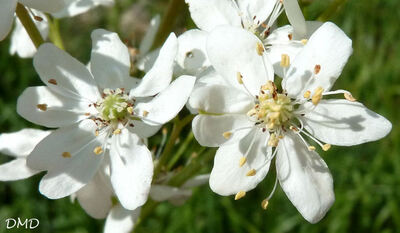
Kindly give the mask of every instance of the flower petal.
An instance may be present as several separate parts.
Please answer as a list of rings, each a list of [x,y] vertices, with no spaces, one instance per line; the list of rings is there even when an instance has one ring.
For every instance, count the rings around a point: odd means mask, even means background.
[[[342,99],[332,99],[328,100],[321,100],[316,107],[310,103],[305,104],[304,109],[313,109],[312,111],[308,111],[302,119],[303,119],[305,129],[318,139],[326,143],[334,145],[347,146],[356,145],[372,141],[378,140],[384,137],[391,131],[392,125],[389,121],[380,115],[368,109],[362,104],[358,102],[352,102]]]
[[[211,147],[215,147],[227,144],[234,143],[246,136],[250,132],[254,125],[254,122],[249,121],[247,116],[243,114],[212,115],[204,115],[200,114],[195,117],[192,122],[192,129],[195,137],[198,142],[203,146]],[[227,132],[232,132],[232,135],[228,138],[226,138],[222,135]]]
[[[55,13],[61,10],[66,4],[64,0],[50,0],[52,1],[46,0],[18,0],[20,3],[30,8],[31,8],[47,13]]]
[[[182,76],[178,78],[149,102],[145,103],[140,103],[136,105],[134,110],[139,115],[143,116],[143,122],[150,125],[158,125],[163,124],[174,118],[178,113],[185,105],[193,88],[196,78],[192,76]]]
[[[144,37],[143,38],[139,48],[139,53],[142,55],[148,54],[154,42],[155,38],[156,35],[160,25],[160,15],[157,15],[151,19],[150,24]]]
[[[11,29],[14,18],[15,11],[17,4],[17,0],[10,0],[6,1],[2,1],[2,6],[0,8],[1,21],[0,19],[0,41],[2,41],[9,33]]]
[[[77,199],[82,208],[92,217],[97,219],[101,219],[105,218],[108,214],[112,207],[112,199],[113,193],[110,187],[102,180],[106,178],[99,170],[90,182],[77,192]]]
[[[270,163],[268,159],[271,155],[271,148],[266,147],[266,141],[268,138],[268,133],[260,133],[257,129],[237,143],[221,146],[217,152],[214,161],[214,165],[210,177],[210,188],[216,193],[224,196],[236,194],[240,191],[248,191],[254,189],[264,178],[268,172]],[[247,156],[247,161],[241,168],[239,165],[239,160],[243,157],[250,146],[254,137],[254,142]],[[249,176],[245,175],[252,169],[256,169],[256,174],[253,176]]]
[[[211,65],[207,57],[206,50],[206,42],[208,34],[207,32],[195,29],[193,29],[185,32],[178,37],[178,41],[179,47],[176,59],[178,72],[174,73],[183,74],[194,75],[198,74],[205,69]]]
[[[127,129],[123,129],[120,135],[113,135],[110,151],[111,173],[111,182],[114,189],[115,193],[123,207],[130,210],[133,210],[143,205],[147,200],[152,180],[153,172],[153,163],[150,151],[147,148],[138,136],[129,132]]]
[[[124,209],[121,205],[117,205],[113,207],[108,215],[106,220],[104,229],[104,233],[128,233],[132,231],[134,227],[134,225],[139,217],[140,216],[141,208],[138,208],[134,210],[130,210]]]
[[[134,127],[128,127],[128,130],[133,133],[137,134],[140,138],[147,138],[152,136],[155,135],[162,126],[163,125],[149,125],[141,121],[135,120],[133,120],[129,122],[134,125],[132,126]]]
[[[241,25],[241,20],[238,9],[234,5],[231,0],[184,0],[189,5],[189,9],[191,16],[197,27],[205,31],[211,31],[216,27],[220,25],[230,25],[240,27]]]
[[[27,165],[33,169],[40,170],[47,170],[48,172],[42,179],[40,183],[39,189],[41,193],[51,199],[56,199],[68,196],[77,191],[89,182],[95,174],[101,163],[104,155],[98,155],[93,151],[96,147],[104,145],[106,133],[101,133],[99,136],[95,137],[96,124],[91,120],[84,120],[77,124],[66,127],[59,128],[41,141],[27,158]]]
[[[58,127],[70,125],[87,118],[85,115],[89,110],[88,104],[84,102],[78,102],[77,100],[60,95],[53,91],[48,87],[42,86],[37,87],[28,87],[17,100],[17,112],[26,119],[36,124],[48,127]]]
[[[192,188],[203,185],[204,184],[208,182],[209,182],[210,174],[201,174],[203,175],[198,175],[192,178],[185,182],[182,186],[182,188]]]
[[[109,7],[113,5],[114,5],[114,0],[65,0],[67,5],[67,6],[62,9],[62,10],[57,12],[53,14],[54,17],[59,18],[68,17],[72,17],[86,12],[96,7],[101,5]]]
[[[273,81],[274,75],[273,68],[264,52],[263,52],[261,57],[258,53],[264,50],[262,42],[254,35],[247,31],[240,28],[228,26],[220,26],[211,32],[207,41],[207,53],[211,63],[219,75],[223,76],[231,85],[243,90],[245,86],[253,96],[258,95],[261,85],[263,85],[269,80]],[[241,75],[243,80],[244,85],[238,84],[238,75]]]
[[[334,201],[333,182],[332,177],[326,164],[315,151],[309,151],[300,138],[292,133],[288,133],[279,143],[277,149],[278,151],[276,161],[277,176],[281,186],[289,199],[307,221],[315,223],[322,219],[333,203]]]
[[[192,93],[189,100],[189,104],[191,107],[203,112],[214,114],[235,113],[247,113],[254,105],[254,100],[246,93],[240,90],[224,85],[220,85],[216,84],[214,85],[205,86],[197,88]]]
[[[0,165],[0,181],[14,181],[28,178],[38,173],[39,171],[29,168],[26,164],[26,158],[18,158],[16,159],[11,161]]]
[[[130,68],[131,64],[129,52],[125,44],[124,45],[116,33],[111,32],[101,29],[96,29],[91,33],[92,41],[92,50],[90,64],[92,73],[99,87],[104,88],[116,89],[117,88],[128,88],[126,84],[130,82],[131,79],[130,74]]]
[[[49,43],[45,43],[39,47],[38,51],[34,57],[33,63],[35,68],[43,82],[47,84],[51,89],[65,96],[69,96],[77,99],[91,103],[96,102],[100,97],[100,95],[95,81],[86,66],[81,63],[62,50]]]
[[[154,200],[158,202],[175,199],[186,199],[192,195],[192,190],[182,189],[175,187],[164,185],[152,185],[150,192],[150,197]]]
[[[178,43],[175,34],[171,33],[162,47],[159,53],[158,57],[150,71],[146,73],[138,87],[132,90],[130,94],[131,97],[143,97],[152,96],[160,92],[166,88],[170,83],[172,79],[173,70],[175,57],[178,49]]]
[[[287,72],[286,83],[285,87],[289,95],[294,98],[304,98],[303,95],[308,90],[312,92],[318,87],[322,87],[325,91],[329,91],[332,86],[341,73],[343,68],[352,52],[352,41],[345,34],[342,30],[332,23],[329,22],[322,25],[311,37],[302,51],[298,54]],[[316,75],[315,73],[315,68],[318,64],[319,68]]]
[[[242,12],[246,14],[253,20],[261,23],[267,20],[270,16],[273,10],[275,5],[278,0],[238,0],[238,5]]]
[[[307,30],[306,22],[297,0],[284,0],[283,3],[287,17],[290,23],[293,27],[296,35],[302,37],[306,36]]]
[[[46,131],[35,129],[31,129],[27,128],[16,132],[10,133],[6,133],[0,134],[0,152],[15,157],[27,157],[32,151],[35,147],[40,141],[51,133],[51,131]]]

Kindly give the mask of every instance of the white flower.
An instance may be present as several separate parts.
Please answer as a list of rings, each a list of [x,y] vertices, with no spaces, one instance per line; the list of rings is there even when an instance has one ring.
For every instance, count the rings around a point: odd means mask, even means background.
[[[272,159],[276,158],[277,179],[290,200],[304,217],[312,223],[319,221],[334,202],[333,181],[327,166],[315,151],[315,147],[306,142],[305,136],[326,151],[331,145],[351,146],[380,139],[391,131],[391,123],[381,116],[369,110],[360,103],[356,102],[348,91],[330,91],[352,52],[351,41],[338,27],[331,23],[325,23],[312,36],[304,48],[296,57],[291,65],[284,55],[282,62],[285,75],[282,83],[283,93],[279,92],[275,85],[273,68],[264,52],[259,46],[261,42],[258,38],[244,30],[227,26],[218,27],[210,35],[207,42],[207,52],[212,65],[225,80],[226,84],[206,85],[194,91],[189,100],[191,107],[198,109],[199,113],[193,121],[193,132],[200,145],[218,147],[210,180],[210,186],[213,191],[221,195],[229,195],[236,194],[237,199],[243,197],[246,192],[254,188],[266,176]],[[347,99],[321,99],[324,95],[343,93]],[[263,203],[265,208],[271,195]]]
[[[93,45],[89,71],[85,66],[63,51],[50,44],[45,44],[40,47],[34,58],[34,66],[41,79],[48,86],[31,87],[26,89],[18,99],[17,110],[19,114],[31,122],[44,126],[58,128],[38,144],[28,158],[28,167],[48,172],[41,180],[39,188],[42,194],[52,199],[65,197],[79,190],[91,181],[106,156],[110,160],[111,182],[116,195],[123,206],[128,209],[135,209],[145,203],[149,191],[153,173],[153,165],[150,152],[141,139],[151,136],[166,122],[172,119],[185,104],[194,84],[195,78],[190,76],[182,76],[171,83],[173,63],[177,48],[177,40],[174,34],[170,36],[162,48],[159,56],[153,67],[137,85],[138,79],[129,77],[130,61],[128,50],[115,33],[99,29],[92,33]]]
[[[7,36],[11,29],[17,4],[19,3],[29,8],[36,9],[36,10],[48,13],[53,13],[57,12],[62,9],[65,5],[64,0],[5,0],[7,1],[2,0],[0,4],[0,41],[4,39]]]
[[[10,48],[10,54],[13,55],[17,53],[19,57],[24,58],[28,58],[33,57],[36,52],[36,49],[25,29],[17,17],[15,27],[12,33],[11,43]],[[59,18],[62,17],[72,17],[86,12],[95,7],[101,5],[108,6],[112,6],[115,0],[68,0],[66,6],[60,11],[51,15]],[[30,16],[44,39],[47,39],[49,32],[49,26],[48,21],[46,15],[39,11],[32,10]],[[35,20],[35,16],[41,18],[41,21]]]
[[[189,5],[189,9],[192,19],[203,32],[201,33],[188,31],[191,35],[184,38],[179,42],[184,45],[178,53],[178,58],[187,56],[186,60],[181,59],[177,62],[182,68],[185,64],[192,73],[195,68],[198,70],[204,70],[204,66],[208,64],[205,49],[205,44],[200,43],[205,40],[207,34],[217,27],[223,25],[229,25],[242,28],[252,33],[261,39],[269,57],[275,67],[275,72],[282,74],[279,64],[282,51],[293,60],[309,37],[322,23],[316,22],[306,22],[298,4],[296,0],[214,0],[185,0]],[[275,30],[271,30],[276,20],[282,12],[283,7],[292,26],[288,25]],[[183,61],[191,63],[186,65]]]
[[[11,161],[4,164],[0,165],[0,181],[12,181],[29,178],[39,172],[30,168],[26,164],[26,158],[31,152],[37,144],[37,143],[50,134],[50,131],[46,131],[34,129],[24,129],[17,132],[9,133],[4,133],[0,134],[0,152],[7,155],[14,157],[16,158]]]

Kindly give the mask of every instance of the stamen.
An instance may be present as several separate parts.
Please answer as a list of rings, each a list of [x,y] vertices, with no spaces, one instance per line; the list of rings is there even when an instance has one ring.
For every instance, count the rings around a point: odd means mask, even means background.
[[[39,109],[42,111],[46,111],[47,109],[47,104],[38,104],[37,107]]]
[[[292,33],[288,34],[289,41],[290,40],[294,39],[293,38],[293,34]]]
[[[54,79],[50,79],[49,78],[48,83],[55,85],[57,85],[58,84],[56,80]]]
[[[317,74],[319,73],[321,69],[321,65],[315,65],[314,69],[314,73]]]
[[[67,158],[71,158],[71,153],[69,152],[63,152],[62,155],[62,157]]]
[[[228,132],[225,132],[222,134],[225,139],[229,139],[231,137],[232,133],[233,132],[226,131]]]
[[[257,54],[260,56],[262,56],[264,52],[264,48],[263,44],[262,44],[258,42],[257,42],[256,46]]]
[[[246,195],[246,192],[244,191],[239,191],[235,196],[235,200],[238,200],[242,198]]]
[[[243,77],[241,73],[239,72],[237,72],[237,80],[239,84],[243,84]]]
[[[311,151],[315,151],[316,148],[313,146],[308,146],[308,150]]]
[[[98,155],[104,152],[103,151],[103,150],[101,146],[99,146],[95,147],[96,148],[92,151],[97,155]]]
[[[324,151],[328,151],[331,147],[331,145],[329,144],[324,144],[322,147],[322,148]]]
[[[269,138],[268,141],[268,146],[275,147],[277,147],[279,142],[279,138],[275,136],[277,135],[274,133],[272,133]]]
[[[113,132],[114,136],[115,135],[121,134],[121,129],[117,128],[119,129],[115,129]]]
[[[354,98],[351,93],[344,93],[344,96],[346,100],[353,102],[357,101],[358,100]]]
[[[317,87],[315,91],[313,96],[312,97],[312,103],[315,105],[317,105],[320,101],[322,98],[322,94],[324,90],[322,87]]]
[[[241,157],[239,161],[239,167],[241,167],[246,163],[247,159],[246,157]]]
[[[128,107],[127,110],[128,113],[132,115],[133,115],[133,107]]]
[[[304,98],[309,99],[311,95],[311,93],[309,90],[305,92],[303,96]]]
[[[252,176],[256,175],[256,170],[254,169],[249,170],[246,174],[246,176]]]
[[[301,42],[304,46],[305,45],[308,43],[308,40],[306,39],[302,39]]]
[[[265,199],[261,202],[261,206],[265,211],[267,208],[269,203],[267,199]]]
[[[147,117],[149,113],[148,111],[143,111],[142,115],[144,116],[142,117]]]
[[[281,61],[280,66],[284,68],[286,68],[290,66],[290,57],[286,54],[282,54],[281,57]]]

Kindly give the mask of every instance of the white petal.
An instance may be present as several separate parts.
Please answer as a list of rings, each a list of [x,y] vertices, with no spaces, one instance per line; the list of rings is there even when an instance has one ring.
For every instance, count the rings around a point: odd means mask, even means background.
[[[267,55],[272,64],[273,64],[275,73],[280,77],[284,77],[283,69],[280,65],[283,53],[289,56],[289,61],[293,62],[298,54],[304,46],[299,40],[305,39],[309,39],[310,37],[323,23],[316,21],[307,21],[306,24],[307,28],[307,32],[305,37],[299,37],[295,34],[292,26],[288,25],[275,29],[268,37],[264,43],[271,44],[271,46],[268,46]]]
[[[138,208],[132,211],[130,210],[125,209],[120,205],[116,205],[118,206],[113,207],[107,217],[105,224],[104,233],[130,233],[133,229],[136,222],[140,215],[141,210],[142,209]]]
[[[112,191],[103,180],[103,179],[107,178],[99,171],[88,184],[81,189],[76,193],[79,203],[86,212],[92,217],[98,219],[102,219],[106,217],[112,207],[112,197],[113,195]]]
[[[57,127],[69,125],[77,122],[88,117],[84,114],[89,111],[88,103],[78,101],[58,94],[50,90],[50,88],[43,86],[38,87],[28,87],[18,99],[17,106],[17,112],[26,119],[34,123],[48,127]]]
[[[139,53],[142,55],[147,54],[150,50],[154,42],[155,38],[156,35],[160,25],[160,15],[157,15],[151,19],[150,24],[144,37],[143,38],[139,48]]]
[[[11,55],[17,53],[19,57],[24,58],[28,58],[32,57],[36,52],[36,48],[30,38],[25,29],[18,18],[16,18],[15,27],[12,33],[11,39],[10,52]],[[36,16],[40,17],[44,20],[40,21],[34,20],[34,22],[43,38],[47,38],[49,30],[48,22],[46,16],[41,11],[32,10]]]
[[[64,0],[50,0],[52,1],[46,0],[18,0],[20,3],[30,8],[32,8],[43,12],[50,13],[54,13],[61,10],[66,5]]]
[[[134,134],[130,133],[127,129],[123,129],[121,134],[113,136],[110,150],[111,172],[111,180],[115,193],[123,207],[130,210],[133,210],[143,205],[147,200],[152,180],[153,172],[153,164],[151,154],[140,138]]]
[[[254,131],[237,143],[221,146],[217,152],[214,161],[214,165],[210,177],[210,186],[212,190],[218,194],[226,196],[235,194],[241,191],[248,191],[254,189],[258,183],[262,181],[268,172],[270,163],[267,159],[271,156],[271,148],[265,147],[268,137],[267,133],[260,133],[258,129]],[[241,168],[239,165],[240,158],[244,156],[250,145],[254,137],[255,137],[253,146],[251,148],[247,156],[247,161]],[[245,176],[251,169],[255,169],[257,173],[253,176]]]
[[[264,52],[262,56],[258,55],[258,46],[262,46],[262,42],[253,34],[240,28],[228,26],[220,26],[211,32],[207,41],[207,53],[210,61],[217,73],[224,77],[231,85],[244,90],[243,85],[240,85],[238,81],[238,72],[242,75],[244,84],[252,95],[258,95],[261,85],[264,85],[269,80],[273,81],[274,73],[272,66]]]
[[[284,0],[283,2],[286,14],[288,19],[290,23],[293,27],[296,35],[302,37],[306,36],[307,30],[305,19],[298,3],[298,0]]]
[[[185,199],[191,196],[193,191],[185,189],[182,189],[175,187],[164,185],[152,185],[150,192],[150,197],[154,200],[158,202],[160,202],[173,199]]]
[[[192,178],[185,182],[182,186],[182,188],[191,188],[195,187],[200,186],[208,182],[209,182],[210,174],[201,174],[203,175],[198,175]]]
[[[273,10],[277,0],[238,0],[238,5],[241,10],[244,14],[246,14],[253,20],[261,23],[267,20],[267,18],[271,15],[272,11]]]
[[[96,102],[100,96],[97,86],[92,76],[86,67],[86,66],[81,63],[62,50],[49,43],[45,43],[39,47],[38,51],[34,57],[34,66],[42,81],[48,85],[53,90],[67,96],[71,96],[75,98],[85,100],[90,103]],[[57,82],[57,86],[48,82],[53,79]]]
[[[189,31],[187,31],[178,37],[178,41],[179,47],[177,55],[176,60],[178,66],[179,74],[183,74],[194,75],[198,74],[205,69],[211,65],[207,57],[206,50],[206,42],[208,34],[207,32],[195,29]]]
[[[158,132],[158,131],[162,126],[163,125],[158,125],[152,126],[154,125],[149,125],[141,121],[135,120],[129,121],[135,126],[131,127],[128,127],[129,131],[136,134],[141,138],[147,138],[152,136]]]
[[[352,52],[352,42],[345,34],[342,30],[332,23],[329,22],[322,25],[311,37],[304,48],[296,57],[288,71],[287,74],[286,88],[289,95],[294,98],[296,97],[301,98],[305,92],[309,90],[313,92],[317,87],[321,86],[326,91],[330,90],[334,83],[341,73],[343,68]],[[314,74],[314,72],[316,65],[320,65],[320,70],[318,74]]]
[[[142,121],[150,125],[158,125],[163,124],[174,118],[178,113],[184,106],[187,101],[190,94],[193,88],[196,78],[192,76],[181,76],[173,82],[165,89],[149,102],[145,103],[138,103],[133,111],[138,112],[139,115],[143,115],[143,112],[147,111],[146,115]]]
[[[138,87],[131,91],[130,96],[137,97],[143,97],[152,96],[160,92],[166,88],[170,84],[172,77],[174,62],[178,47],[178,43],[175,34],[171,33],[164,44],[161,49],[158,57],[150,71],[146,73]]]
[[[192,93],[189,100],[189,105],[197,110],[213,114],[236,113],[247,113],[254,105],[254,99],[244,92],[235,88],[224,85],[215,84],[215,85],[204,86],[198,88],[194,91]]]
[[[60,128],[53,132],[39,143],[28,157],[27,162],[28,166],[34,169],[41,170],[47,170],[48,172],[41,180],[39,189],[41,193],[51,199],[61,198],[72,194],[77,191],[90,181],[98,169],[103,159],[102,153],[98,155],[94,153],[94,149],[99,146],[104,146],[105,138],[105,132],[95,137],[95,131],[97,127],[92,120],[85,120],[77,124],[66,127]]]
[[[145,72],[145,73],[149,72],[154,65],[158,57],[160,52],[160,48],[158,48],[146,54],[140,54],[140,55],[135,65],[140,70]]]
[[[127,88],[127,83],[131,81],[130,70],[131,63],[128,48],[122,42],[116,33],[110,32],[102,29],[98,29],[93,31],[91,35],[92,39],[92,51],[90,63],[92,73],[99,87],[104,88],[116,89],[117,88]]]
[[[315,223],[322,219],[334,201],[333,182],[332,177],[326,164],[315,151],[309,151],[300,138],[292,133],[288,133],[279,143],[277,149],[276,167],[277,171],[277,175],[281,185],[286,194],[289,199],[307,221]]]
[[[24,179],[28,178],[38,173],[39,171],[34,170],[28,167],[26,163],[26,159],[24,158],[18,158],[16,159],[11,161],[0,165],[0,181],[12,181]]]
[[[231,0],[184,0],[189,6],[189,10],[192,18],[196,25],[201,29],[205,31],[211,31],[216,27],[220,25],[230,25],[240,27],[241,25],[241,20],[238,9],[234,5]]]
[[[35,147],[40,141],[51,133],[51,131],[46,131],[35,129],[29,129],[28,128],[12,133],[6,133],[0,134],[0,152],[9,155],[16,157],[27,157]]]
[[[200,114],[195,117],[192,122],[192,129],[195,137],[198,142],[203,146],[212,147],[216,147],[221,145],[228,144],[236,142],[241,139],[249,133],[254,125],[254,122],[249,121],[247,116],[245,114],[241,114],[213,115],[204,115]],[[231,132],[236,129],[237,131],[232,133],[232,135],[227,139],[222,135],[226,132]]]
[[[362,104],[358,102],[352,102],[343,99],[339,100],[329,99],[331,100],[321,100],[314,110],[307,112],[303,119],[305,129],[321,141],[334,145],[347,146],[356,145],[372,141],[378,140],[384,137],[391,131],[392,125],[389,121],[380,115],[368,109]],[[307,109],[313,108],[312,103],[308,103],[303,107]]]
[[[101,5],[109,7],[114,5],[114,0],[66,0],[67,6],[62,9],[62,10],[57,12],[52,15],[57,18],[68,17],[72,17],[86,12],[96,7]]]
[[[11,29],[13,20],[14,20],[14,15],[17,3],[17,0],[6,0],[8,1],[4,1],[1,3],[0,12],[1,17],[0,24],[0,41],[2,41],[7,36]]]

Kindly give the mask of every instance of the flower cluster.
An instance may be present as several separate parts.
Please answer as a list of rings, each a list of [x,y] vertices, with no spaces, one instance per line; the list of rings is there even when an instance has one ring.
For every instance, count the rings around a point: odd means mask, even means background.
[[[327,165],[316,151],[328,151],[333,146],[350,146],[381,139],[391,131],[391,122],[359,103],[347,90],[331,90],[352,53],[352,41],[339,27],[330,22],[306,21],[296,0],[186,0],[192,18],[198,28],[187,31],[178,37],[171,33],[160,48],[152,50],[160,24],[160,18],[155,16],[138,52],[132,52],[116,33],[101,29],[91,32],[92,50],[89,64],[85,65],[52,43],[43,43],[37,48],[29,27],[33,27],[45,40],[49,33],[49,23],[54,18],[75,16],[99,5],[112,6],[113,0],[12,0],[0,2],[0,39],[4,39],[10,30],[16,8],[18,18],[9,51],[23,57],[33,56],[33,65],[44,86],[29,87],[20,95],[17,105],[17,113],[30,122],[51,129],[47,130],[28,129],[0,135],[0,151],[17,158],[0,166],[0,179],[4,181],[24,179],[41,172],[46,172],[39,185],[40,192],[51,200],[69,196],[77,200],[91,217],[106,218],[105,232],[127,232],[132,229],[149,197],[155,201],[169,201],[178,205],[191,196],[192,188],[209,181],[211,189],[219,195],[234,195],[235,200],[242,198],[266,177],[273,163],[276,168],[275,184],[272,191],[260,204],[265,210],[279,183],[289,199],[307,221],[315,223],[322,219],[334,202],[333,180]],[[175,140],[164,147],[160,142],[161,158],[148,148],[148,140],[173,119],[179,119],[178,114],[188,115],[183,109],[185,105],[194,116],[192,130],[195,138],[203,147],[218,147],[210,175],[188,176],[178,185],[170,185],[176,172],[163,168]],[[285,12],[290,25],[276,27],[278,18]],[[177,132],[173,131],[169,138],[176,139]],[[174,130],[182,128],[174,123]],[[27,13],[24,23],[23,12]]]

